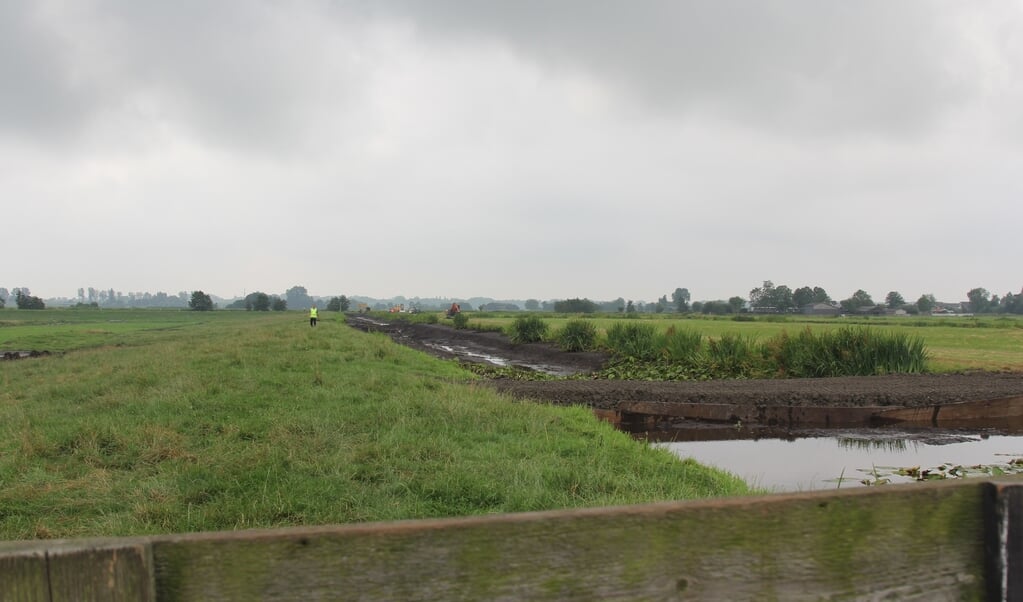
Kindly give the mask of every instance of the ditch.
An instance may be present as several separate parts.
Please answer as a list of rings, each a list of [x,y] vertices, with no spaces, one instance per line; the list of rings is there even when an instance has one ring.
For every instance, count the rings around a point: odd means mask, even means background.
[[[698,462],[731,472],[754,486],[775,492],[794,492],[907,483],[918,481],[1022,473],[1023,469],[1023,432],[988,429],[954,430],[878,428],[777,432],[761,429],[722,427],[648,432],[634,435],[667,449],[681,458],[692,458]]]

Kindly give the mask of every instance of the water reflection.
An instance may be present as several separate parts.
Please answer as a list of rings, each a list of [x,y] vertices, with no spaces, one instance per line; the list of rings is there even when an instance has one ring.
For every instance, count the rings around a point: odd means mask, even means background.
[[[839,447],[851,450],[864,450],[879,449],[890,452],[903,452],[907,451],[907,440],[903,439],[873,439],[859,438],[837,437],[836,441]]]

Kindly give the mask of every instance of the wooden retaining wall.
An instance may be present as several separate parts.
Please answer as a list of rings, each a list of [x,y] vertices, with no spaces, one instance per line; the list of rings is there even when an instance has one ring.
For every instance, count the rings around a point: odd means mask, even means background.
[[[1007,479],[903,485],[798,494],[438,520],[106,539],[0,542],[0,600],[5,602],[131,600],[153,601],[288,600],[714,600],[773,599],[1023,600],[1023,480]]]

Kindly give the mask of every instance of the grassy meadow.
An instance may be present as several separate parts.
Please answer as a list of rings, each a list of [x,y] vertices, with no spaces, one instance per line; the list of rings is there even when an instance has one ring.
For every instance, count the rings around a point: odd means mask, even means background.
[[[514,401],[474,384],[473,376],[455,365],[393,344],[386,336],[349,330],[338,315],[323,313],[319,327],[310,328],[303,312],[192,312],[172,310],[0,310],[0,350],[49,350],[55,355],[0,363],[0,536],[1,540],[164,533],[453,516],[648,502],[747,493],[748,487],[736,478],[635,441],[580,408],[559,408]]]
[[[898,317],[832,318],[760,315],[749,321],[738,321],[730,317],[683,316],[668,314],[642,314],[632,319],[620,315],[599,315],[583,318],[595,325],[600,336],[605,336],[615,324],[637,322],[654,324],[658,329],[665,330],[673,327],[680,331],[690,330],[715,340],[730,334],[757,340],[767,340],[783,332],[795,335],[807,328],[815,332],[831,332],[846,328],[865,327],[922,339],[929,357],[927,365],[930,372],[949,372],[973,370],[993,370],[1023,371],[1023,318],[1015,316],[955,317]],[[508,329],[519,313],[468,313],[470,328]],[[545,314],[541,314],[553,336],[570,321],[581,319],[578,315]]]

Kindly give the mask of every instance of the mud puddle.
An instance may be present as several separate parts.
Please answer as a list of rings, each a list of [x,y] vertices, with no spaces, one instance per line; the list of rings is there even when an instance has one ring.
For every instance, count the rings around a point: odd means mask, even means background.
[[[452,356],[463,361],[487,364],[498,367],[511,367],[556,376],[569,376],[577,372],[573,369],[518,360],[492,354],[482,350],[465,346],[439,343],[424,342],[423,345],[440,353]]]

